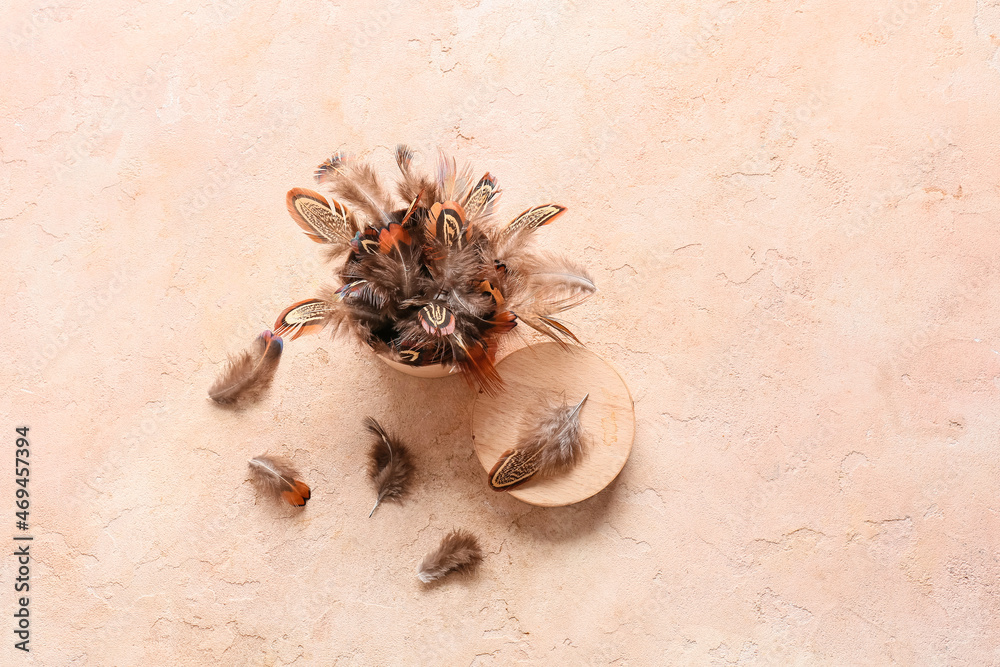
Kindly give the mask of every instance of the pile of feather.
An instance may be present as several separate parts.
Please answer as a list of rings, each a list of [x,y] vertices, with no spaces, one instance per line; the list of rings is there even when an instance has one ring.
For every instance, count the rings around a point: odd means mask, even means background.
[[[330,259],[347,256],[338,273],[340,285],[326,289],[320,296],[295,303],[279,315],[273,334],[290,340],[328,328],[335,333],[347,330],[384,357],[413,367],[440,364],[458,367],[485,391],[495,395],[503,386],[494,364],[499,341],[520,322],[560,342],[579,341],[559,316],[597,291],[585,268],[568,258],[533,248],[534,232],[566,211],[561,205],[549,204],[529,208],[507,224],[497,222],[498,181],[488,173],[475,181],[470,167],[458,168],[454,159],[440,155],[436,177],[415,173],[412,153],[405,145],[396,148],[396,161],[401,175],[393,192],[385,187],[370,165],[338,154],[319,166],[315,179],[331,193],[329,198],[307,188],[293,188],[287,195],[288,212],[314,242],[324,244]]]
[[[549,204],[529,208],[507,224],[497,223],[495,209],[500,190],[489,172],[475,181],[469,168],[458,169],[454,160],[441,155],[435,178],[414,172],[411,151],[402,145],[395,152],[401,175],[394,194],[384,187],[370,165],[336,155],[317,169],[316,180],[330,189],[332,197],[298,187],[287,194],[287,210],[312,240],[325,245],[331,260],[347,255],[338,273],[340,285],[283,310],[272,330],[263,332],[250,349],[232,357],[208,392],[213,401],[224,404],[258,400],[273,380],[286,340],[330,328],[335,334],[347,330],[384,357],[413,367],[437,364],[457,366],[486,392],[494,395],[504,387],[494,364],[500,339],[520,322],[561,343],[580,342],[559,316],[597,291],[585,268],[567,258],[538,251],[531,245],[535,231],[565,212],[565,207]],[[587,396],[574,406],[552,401],[525,422],[517,446],[504,452],[490,473],[489,486],[505,492],[533,479],[560,474],[577,464],[585,452],[578,418]],[[399,502],[407,493],[413,469],[408,448],[369,417],[364,423],[373,438],[368,470],[377,495],[369,517],[384,502]],[[313,492],[291,460],[262,454],[249,462],[251,478],[260,491],[294,507],[304,508]],[[418,576],[425,584],[453,572],[472,572],[484,556],[475,536],[462,529],[450,531],[418,566]]]

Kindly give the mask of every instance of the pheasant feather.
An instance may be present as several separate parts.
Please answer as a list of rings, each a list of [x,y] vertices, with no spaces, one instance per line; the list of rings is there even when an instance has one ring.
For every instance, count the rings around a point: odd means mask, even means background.
[[[497,491],[507,491],[535,477],[541,478],[554,476],[569,470],[583,458],[584,446],[579,416],[589,394],[574,406],[548,400],[544,402],[539,411],[526,420],[516,448],[504,452],[489,473],[490,487]]]
[[[249,460],[252,481],[260,492],[298,507],[304,506],[311,496],[311,488],[300,479],[301,475],[291,462],[286,459],[262,455]]]
[[[210,398],[220,404],[232,403],[242,398],[256,400],[270,384],[279,363],[283,347],[282,339],[273,335],[270,331],[265,331],[256,340],[252,350],[246,350],[234,357],[230,357],[225,369],[209,389]]]
[[[426,555],[420,564],[417,571],[418,577],[423,583],[429,583],[453,572],[465,573],[473,571],[484,558],[477,539],[472,533],[461,529],[456,529],[447,534],[442,540],[438,548]]]
[[[376,489],[376,500],[369,515],[369,519],[382,502],[402,499],[408,491],[412,469],[407,448],[396,439],[390,436],[374,418],[368,416],[365,420],[365,426],[375,437],[369,456],[369,475]]]

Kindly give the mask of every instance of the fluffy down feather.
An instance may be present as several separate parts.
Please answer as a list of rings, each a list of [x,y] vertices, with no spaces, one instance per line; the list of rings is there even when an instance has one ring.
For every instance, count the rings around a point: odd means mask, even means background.
[[[456,529],[447,534],[442,540],[438,548],[426,555],[420,564],[417,571],[418,577],[423,583],[429,583],[445,576],[453,572],[466,573],[473,571],[484,558],[477,539],[472,533],[461,529]]]
[[[270,384],[280,361],[283,345],[282,338],[273,336],[271,331],[265,331],[256,340],[251,350],[245,350],[238,355],[230,357],[226,367],[209,389],[209,397],[216,402],[222,404],[233,403],[241,399],[257,400]]]

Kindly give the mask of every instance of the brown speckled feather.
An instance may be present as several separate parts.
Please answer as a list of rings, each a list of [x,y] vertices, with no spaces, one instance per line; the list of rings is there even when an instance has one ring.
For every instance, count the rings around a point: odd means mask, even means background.
[[[483,555],[477,539],[472,533],[461,529],[456,529],[447,534],[442,540],[438,548],[426,555],[418,567],[418,577],[422,582],[427,583],[437,580],[452,572],[464,573],[473,571],[483,559]]]
[[[230,358],[225,369],[209,389],[210,398],[220,404],[234,403],[242,398],[256,400],[269,385],[279,364],[283,343],[282,338],[273,336],[270,331],[265,331],[256,340],[252,349],[243,351],[238,355]]]
[[[489,484],[495,491],[506,491],[516,487],[534,477],[542,478],[557,475],[575,466],[583,458],[584,446],[579,416],[589,394],[574,406],[549,399],[543,402],[538,411],[527,417],[516,447],[503,453],[489,474]]]
[[[259,491],[274,498],[284,501],[293,506],[300,507],[304,506],[311,496],[311,488],[300,479],[301,475],[291,462],[281,457],[272,457],[265,454],[250,460],[249,465],[252,481]]]
[[[409,459],[408,449],[397,439],[390,436],[374,418],[368,416],[364,422],[366,427],[375,437],[369,456],[369,475],[376,489],[376,501],[369,514],[369,518],[383,501],[402,499],[408,492],[411,473],[413,469]]]

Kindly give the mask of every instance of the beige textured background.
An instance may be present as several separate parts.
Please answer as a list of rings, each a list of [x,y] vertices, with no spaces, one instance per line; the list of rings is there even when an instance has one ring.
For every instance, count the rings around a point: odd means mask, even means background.
[[[3,309],[8,321],[2,446],[13,448],[13,426],[28,422],[33,444],[33,653],[14,652],[9,621],[0,625],[0,662],[48,665],[323,665],[1000,664],[1000,460],[1000,310],[998,125],[1000,100],[1000,3],[994,0],[840,2],[836,0],[651,3],[646,7],[589,1],[382,3],[250,0],[154,2],[16,1],[0,8],[0,216]],[[314,337],[290,343],[272,391],[259,405],[236,413],[218,410],[204,396],[221,360],[268,326],[282,306],[313,294],[328,272],[283,208],[287,188],[310,185],[312,168],[334,150],[367,151],[389,174],[396,142],[446,149],[501,178],[507,214],[551,199],[571,208],[542,238],[588,262],[603,291],[572,317],[584,341],[619,367],[635,395],[638,425],[633,457],[613,487],[580,506],[543,511],[490,492],[468,441],[471,393],[460,379],[422,381],[395,375],[351,344]],[[414,499],[366,518],[371,498],[360,448],[358,421],[369,412],[409,431],[420,467]],[[423,590],[412,572],[422,553],[453,525],[476,530],[490,554],[478,576]],[[245,460],[263,450],[295,456],[316,489],[302,514],[257,501],[246,477]],[[0,535],[13,530],[11,450],[0,475]],[[8,619],[14,605],[12,557],[0,566],[0,609]]]

